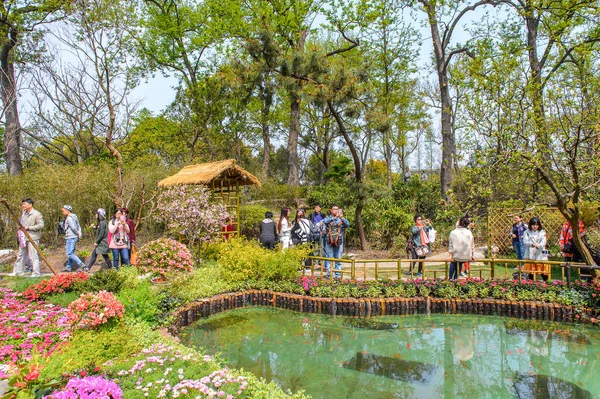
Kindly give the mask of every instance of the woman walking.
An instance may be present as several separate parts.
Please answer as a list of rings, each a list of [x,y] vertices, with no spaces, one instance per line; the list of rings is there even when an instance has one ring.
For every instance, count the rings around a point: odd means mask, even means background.
[[[290,247],[291,237],[291,225],[289,221],[289,208],[282,208],[278,224],[278,230],[280,238],[281,245],[282,247],[282,251]]]
[[[427,254],[430,252],[428,235],[429,231],[432,227],[429,219],[423,220],[423,215],[419,214],[414,217],[415,224],[412,228],[412,238],[413,242],[412,255],[412,259],[425,259]],[[416,262],[411,263],[409,274],[412,274],[415,266],[418,263],[418,273],[414,276],[419,277],[422,277],[423,262]]]
[[[109,248],[111,249],[113,257],[113,265],[115,269],[119,270],[119,258],[121,258],[121,265],[129,265],[129,227],[125,217],[120,209],[116,209],[114,216],[108,224],[109,235],[108,236]]]
[[[94,227],[96,230],[94,248],[92,252],[90,260],[87,266],[83,270],[88,272],[95,263],[98,255],[102,255],[106,266],[102,265],[102,269],[111,267],[110,259],[108,255],[109,251],[108,240],[108,228],[106,220],[106,212],[102,207],[96,211],[96,219],[97,223]]]
[[[267,249],[274,249],[275,245],[277,241],[277,227],[272,219],[273,215],[272,212],[265,212],[265,218],[260,224],[259,228],[260,230],[259,239],[261,246]]]
[[[524,234],[523,239],[526,248],[525,253],[525,260],[535,260],[537,261],[548,260],[547,250],[546,252],[547,236],[540,221],[537,217],[533,217],[529,222],[528,227]],[[534,279],[536,274],[541,274],[545,282],[550,274],[550,265],[538,263],[525,263],[524,271],[525,273],[532,272],[534,273],[529,273],[529,278]]]

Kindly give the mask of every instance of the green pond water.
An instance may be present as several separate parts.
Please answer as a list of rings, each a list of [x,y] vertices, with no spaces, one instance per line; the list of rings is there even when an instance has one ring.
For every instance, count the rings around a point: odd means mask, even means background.
[[[493,316],[451,315],[434,314],[430,315],[386,316],[366,319],[308,314],[263,307],[232,310],[204,319],[183,331],[181,336],[183,344],[205,348],[210,353],[219,353],[230,367],[242,368],[293,391],[303,389],[314,398],[595,398],[600,398],[600,329],[569,324],[532,321]]]

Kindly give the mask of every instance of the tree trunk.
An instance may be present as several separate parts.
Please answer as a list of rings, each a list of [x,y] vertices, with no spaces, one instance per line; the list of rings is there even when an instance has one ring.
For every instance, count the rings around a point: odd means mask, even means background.
[[[362,174],[361,161],[357,151],[339,114],[335,109],[330,99],[327,102],[331,113],[335,119],[339,129],[342,134],[351,153],[353,159],[355,172],[355,179],[358,186],[358,196],[359,200],[356,207],[355,214],[356,229],[359,236],[361,250],[367,250],[367,242],[362,219],[362,210],[364,207],[366,200],[366,194],[363,187]]]
[[[270,113],[273,95],[272,90],[269,86],[268,77],[266,75],[263,88],[262,89],[263,105],[261,118],[261,122],[263,142],[263,151],[262,174],[263,179],[268,179],[270,170],[270,153],[271,149],[270,138]]]
[[[296,91],[289,94],[291,103],[290,106],[290,128],[288,140],[288,185],[293,186],[299,186],[299,172],[298,149],[298,141],[300,126],[300,99]]]
[[[3,145],[4,149],[4,155],[8,172],[10,175],[18,175],[22,173],[23,168],[20,151],[21,143],[21,127],[19,117],[17,99],[17,88],[15,76],[14,65],[11,59],[11,52],[17,42],[17,38],[18,32],[12,28],[2,36],[7,36],[1,50],[0,57],[0,81],[2,93],[1,92],[4,108],[5,122],[4,141]]]
[[[438,72],[438,78],[440,85],[441,104],[442,108],[441,112],[442,150],[442,158],[440,170],[441,191],[443,199],[447,202],[451,201],[448,194],[452,181],[452,173],[456,150],[456,146],[454,134],[451,124],[451,103],[448,85],[447,73],[445,68],[443,72]]]

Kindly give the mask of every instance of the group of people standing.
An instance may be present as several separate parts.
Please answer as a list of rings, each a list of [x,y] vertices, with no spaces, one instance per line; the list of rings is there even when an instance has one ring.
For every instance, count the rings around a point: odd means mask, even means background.
[[[57,224],[58,233],[64,235],[67,260],[63,272],[71,272],[76,270],[89,271],[96,261],[98,255],[103,257],[105,264],[102,268],[119,268],[119,264],[124,265],[130,265],[130,254],[135,241],[135,222],[128,217],[129,212],[128,208],[117,208],[108,222],[105,209],[101,208],[97,210],[95,215],[96,221],[91,227],[95,230],[94,248],[87,266],[75,253],[77,243],[82,238],[83,232],[79,220],[71,205],[64,205],[61,210],[64,219]],[[37,277],[41,276],[39,255],[35,247],[38,246],[44,226],[44,220],[42,214],[34,208],[34,200],[27,198],[21,202],[22,211],[20,222],[21,226],[28,234],[35,245],[32,244],[21,230],[17,230],[17,238],[19,249],[12,275],[19,276],[24,276],[26,272],[31,272],[31,277]],[[112,267],[108,253],[112,251]]]
[[[350,225],[349,221],[343,217],[343,210],[336,205],[332,205],[326,216],[321,211],[321,207],[318,203],[307,217],[305,209],[299,208],[296,212],[294,219],[290,222],[290,208],[283,208],[277,223],[272,220],[273,216],[272,212],[266,212],[265,218],[260,224],[259,241],[264,248],[273,249],[279,242],[283,251],[292,246],[312,243],[314,247],[314,255],[329,258],[341,259],[344,245],[344,232]],[[324,261],[324,268],[329,278],[330,275],[330,261]],[[335,270],[341,270],[341,262],[335,261]],[[340,273],[335,273],[336,278],[340,278]]]

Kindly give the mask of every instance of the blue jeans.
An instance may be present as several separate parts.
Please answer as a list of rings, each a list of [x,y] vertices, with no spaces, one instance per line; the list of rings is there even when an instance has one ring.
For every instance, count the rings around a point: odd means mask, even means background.
[[[66,240],[66,254],[68,258],[66,268],[69,271],[71,271],[73,262],[79,267],[85,266],[75,253],[76,243],[78,242],[78,238],[71,238]]]
[[[120,255],[122,265],[129,265],[130,261],[129,256],[129,251],[126,247],[121,249],[111,249],[113,257],[113,267],[117,270],[119,270],[119,257]]]
[[[462,269],[464,262],[457,262],[453,261],[450,263],[449,272],[449,277],[447,277],[451,280],[456,280],[458,279],[458,275],[462,270]]]
[[[518,260],[524,260],[525,256],[526,248],[524,244],[522,244],[518,241],[513,241],[513,248],[517,257]]]
[[[325,243],[325,257],[330,258],[341,259],[343,251],[343,243],[336,247],[328,245],[330,244]],[[325,260],[324,264],[324,268],[326,271],[326,275],[328,279],[330,276],[330,261]],[[335,270],[341,270],[341,262],[335,261]],[[341,273],[335,273],[335,278],[341,278]]]

